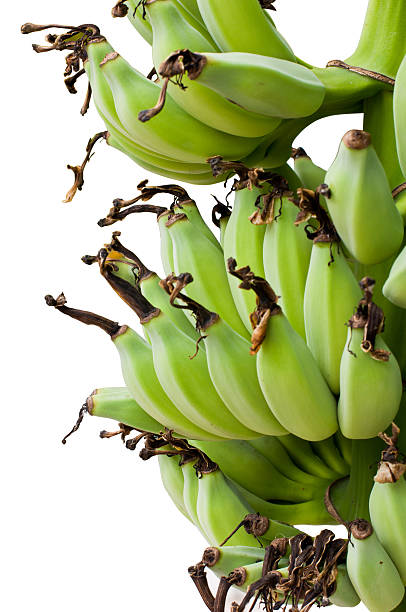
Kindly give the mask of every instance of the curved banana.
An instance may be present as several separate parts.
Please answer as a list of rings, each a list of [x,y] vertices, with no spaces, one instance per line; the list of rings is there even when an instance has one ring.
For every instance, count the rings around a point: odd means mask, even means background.
[[[148,336],[152,347],[153,363],[158,379],[165,392],[175,403],[180,412],[197,425],[210,432],[225,438],[250,439],[260,435],[245,426],[232,415],[218,395],[211,381],[205,352],[196,350],[196,342],[176,327],[168,316],[150,303],[137,288],[116,276],[111,267],[100,262],[101,273],[113,288],[138,316]],[[127,330],[116,333],[115,344],[121,338],[126,338]],[[202,438],[200,434],[197,439]]]
[[[216,237],[204,220],[201,215],[198,207],[195,201],[190,199],[183,200],[173,207],[175,211],[186,215],[191,223],[195,226],[195,228],[200,230],[202,234],[220,250],[221,253],[222,249],[221,245]]]
[[[283,435],[288,433],[279,423],[269,408],[260,388],[256,373],[256,360],[249,354],[250,345],[248,341],[237,333],[222,319],[216,313],[211,312],[195,301],[178,292],[183,286],[187,286],[191,279],[187,278],[182,281],[181,277],[173,277],[169,282],[167,278],[168,293],[171,293],[171,303],[177,297],[186,305],[182,307],[191,311],[196,321],[196,327],[203,336],[210,376],[218,394],[232,414],[247,427],[262,434]],[[174,282],[178,287],[170,287]]]
[[[315,452],[310,442],[305,441],[298,437],[291,435],[278,438],[280,444],[284,447],[294,463],[303,471],[320,479],[329,481],[334,480],[338,477],[339,473],[329,467]]]
[[[293,328],[301,337],[305,339],[305,325],[303,307],[306,281],[312,248],[302,226],[295,224],[298,210],[290,201],[292,194],[288,192],[280,196],[275,195],[272,202],[273,212],[269,218],[266,228],[263,246],[263,257],[265,273],[265,277],[280,297],[280,302],[286,317]]]
[[[184,504],[183,497],[183,493],[184,483],[182,471],[179,467],[179,457],[173,456],[159,455],[158,459],[161,478],[165,489],[175,505],[178,509],[187,519],[191,520],[188,512]]]
[[[265,499],[298,502],[311,500],[314,494],[314,486],[291,480],[282,474],[277,468],[246,441],[240,440],[231,440],[220,444],[206,441],[197,441],[192,443],[207,454],[210,458],[218,464],[222,472],[229,478],[254,494]]]
[[[171,237],[168,228],[166,224],[169,218],[170,214],[170,209],[158,215],[157,219],[160,235],[160,249],[161,259],[164,271],[167,276],[174,273],[175,267],[174,262],[173,245]]]
[[[402,378],[397,359],[390,352],[380,333],[384,319],[383,312],[372,301],[373,280],[366,278],[361,282],[365,297],[360,301],[356,312],[349,322],[348,343],[343,352],[340,369],[340,396],[338,406],[338,419],[343,436],[353,439],[365,439],[374,437],[387,428],[396,416],[402,395]]]
[[[183,459],[181,463],[181,468],[183,475],[183,504],[191,520],[194,524],[201,532],[205,539],[209,541],[210,538],[207,536],[199,520],[197,512],[197,502],[199,486],[199,479],[194,466],[196,457],[189,460]]]
[[[311,445],[315,453],[321,458],[323,462],[340,476],[348,476],[350,472],[350,467],[343,458],[335,444],[335,435],[325,440],[317,442],[312,442]]]
[[[296,59],[288,44],[275,28],[271,20],[267,18],[266,12],[261,7],[258,0],[234,0],[232,7],[221,0],[197,0],[199,9],[208,30],[222,51],[239,51],[249,53],[258,53],[295,62]]]
[[[167,225],[172,241],[174,252],[174,263],[176,276],[186,272],[191,274],[195,282],[188,286],[185,292],[190,298],[206,305],[206,307],[215,312],[237,332],[246,337],[247,333],[242,321],[235,306],[229,286],[222,253],[190,222],[186,214],[175,214],[168,220]]]
[[[126,387],[122,388],[115,388],[97,389],[86,399],[87,411],[91,415],[115,420],[135,428],[136,430],[158,433],[163,429],[162,425],[143,410],[140,406],[134,399]]]
[[[318,365],[332,392],[338,396],[340,389],[340,364],[347,337],[346,323],[353,314],[354,304],[358,303],[361,297],[361,292],[358,284],[347,262],[338,242],[330,242],[320,241],[320,233],[313,243],[304,296],[304,318],[306,333],[306,341]]]
[[[292,150],[292,157],[294,161],[294,168],[301,181],[301,187],[315,191],[317,187],[325,182],[326,171],[315,164],[307,154],[303,148],[300,147]]]
[[[392,193],[394,198],[395,204],[399,212],[402,217],[404,223],[406,226],[406,182],[402,184],[403,189],[397,190],[395,189]]]
[[[238,159],[250,153],[258,145],[258,138],[243,138],[226,134],[213,129],[196,120],[177,106],[169,97],[166,103],[166,114],[156,116],[153,121],[144,123],[138,119],[138,113],[147,108],[153,107],[160,94],[160,87],[145,77],[131,66],[115,51],[107,55],[101,63],[101,69],[112,91],[117,114],[125,130],[135,142],[160,153],[183,161],[203,163],[209,156],[221,154],[226,158]]]
[[[148,22],[147,15],[143,16],[142,8],[138,7],[138,0],[126,0],[125,4],[126,4],[128,8],[127,17],[132,25],[147,43],[152,44],[153,37],[151,24]]]
[[[328,597],[333,605],[341,607],[355,607],[360,603],[360,599],[353,586],[349,577],[346,565],[341,564],[337,566],[336,589],[334,593]]]
[[[257,114],[246,110],[243,106],[234,104],[229,98],[197,82],[188,82],[186,88],[182,88],[175,82],[168,82],[168,93],[175,102],[188,113],[200,121],[218,130],[238,136],[249,137],[263,136],[274,130],[281,120]],[[172,77],[171,73],[161,72],[162,64],[166,58],[176,50],[188,48],[196,49],[200,52],[207,52],[216,53],[216,47],[211,41],[210,37],[198,31],[191,22],[175,0],[158,0],[146,6],[149,20],[153,29],[153,42],[152,49],[155,68],[165,78]]]
[[[226,262],[231,256],[243,265],[247,265],[258,271],[259,275],[264,275],[263,254],[263,243],[265,231],[265,226],[251,223],[250,218],[256,211],[255,205],[258,198],[269,191],[269,186],[265,185],[261,188],[253,187],[252,189],[246,188],[235,191],[233,208],[224,235],[224,258]],[[255,307],[255,297],[249,292],[244,292],[239,289],[239,280],[228,274],[228,282],[238,312],[248,332],[252,330],[249,316]]]
[[[393,264],[388,277],[382,289],[384,296],[394,304],[402,308],[406,308],[406,245],[395,260]]]
[[[327,172],[325,179],[330,191],[327,201],[328,209],[335,227],[344,244],[353,257],[363,264],[371,264],[383,261],[395,253],[400,247],[404,232],[402,219],[393,201],[392,193],[382,165],[371,143],[370,135],[366,132],[358,130],[351,130],[344,135],[337,156]]]
[[[279,472],[291,480],[318,488],[327,487],[331,478],[315,476],[305,471],[296,465],[292,460],[286,449],[277,437],[273,436],[266,436],[247,442],[247,443],[269,460]],[[317,456],[316,461],[320,459]]]
[[[349,577],[354,588],[364,605],[372,612],[387,612],[394,609],[402,600],[404,595],[404,587],[397,570],[369,523],[362,519],[360,519],[350,526],[352,535],[347,554],[347,569]]]
[[[406,98],[406,54],[399,67],[396,77],[393,98],[394,118],[396,141],[397,150],[399,161],[403,174],[406,180],[406,139],[405,135],[406,131],[406,122],[404,109]]]
[[[74,309],[66,306],[66,299],[62,293],[57,300],[50,296],[46,297],[47,304],[54,307],[59,311],[83,323],[99,327],[111,337],[120,356],[123,376],[127,387],[134,398],[146,412],[164,426],[187,437],[199,439],[208,437],[212,439],[222,438],[217,432],[207,431],[197,425],[182,414],[165,393],[158,380],[154,367],[151,346],[132,329],[90,312]],[[178,329],[176,333],[183,334]]]
[[[337,429],[336,403],[309,349],[299,334],[293,329],[277,303],[278,298],[265,279],[254,275],[249,268],[236,269],[236,261],[228,260],[229,271],[242,281],[241,288],[254,291],[257,295],[257,308],[250,317],[255,326],[252,338],[251,353],[257,353],[257,370],[260,386],[267,402],[278,421],[290,432],[306,440],[315,441],[327,438],[334,434]]]
[[[257,135],[264,135],[275,130],[280,123],[280,119],[293,119],[309,116],[316,112],[322,104],[325,93],[324,85],[311,70],[302,65],[282,59],[249,53],[236,52],[218,53],[205,50],[196,46],[188,46],[168,56],[158,69],[159,73],[162,77],[171,78],[178,74],[188,73],[188,86],[201,85],[233,102],[247,111],[273,118],[271,124],[265,123],[267,130]]]

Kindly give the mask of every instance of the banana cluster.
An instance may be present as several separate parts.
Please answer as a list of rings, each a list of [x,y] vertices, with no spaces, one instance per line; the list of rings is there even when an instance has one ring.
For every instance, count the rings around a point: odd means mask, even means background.
[[[83,172],[95,142],[101,138],[149,171],[173,179],[175,183],[156,186],[139,183],[140,194],[131,200],[117,200],[99,226],[108,226],[139,212],[156,214],[165,279],[148,269],[138,255],[122,244],[117,231],[96,255],[83,256],[84,263],[97,265],[102,276],[138,317],[144,334],[97,314],[68,306],[64,295],[45,297],[48,305],[83,323],[96,326],[107,333],[118,351],[125,387],[96,389],[87,400],[73,431],[86,413],[120,422],[118,432],[102,432],[102,438],[120,434],[130,450],[144,439],[143,460],[158,456],[163,485],[179,511],[196,526],[210,547],[190,573],[211,612],[224,612],[227,592],[233,583],[247,592],[241,605],[232,604],[232,612],[242,612],[252,598],[260,599],[267,610],[289,605],[306,612],[314,605],[356,606],[361,600],[372,612],[387,612],[405,604],[406,564],[406,465],[401,451],[406,452],[406,250],[404,230],[406,219],[406,66],[404,37],[396,37],[392,53],[376,52],[377,40],[388,47],[394,22],[402,33],[406,26],[406,8],[391,0],[385,10],[380,0],[371,0],[358,49],[346,62],[335,60],[318,69],[299,59],[277,30],[268,9],[275,9],[273,0],[200,0],[119,0],[113,9],[113,17],[127,17],[151,47],[154,70],[146,77],[129,64],[91,24],[71,28],[24,24],[23,34],[58,27],[68,31],[47,37],[48,47],[33,46],[37,52],[67,49],[66,85],[74,94],[77,77],[86,74],[89,84],[84,114],[92,98],[106,129],[90,140],[83,166],[73,167],[75,182],[67,201],[83,186]],[[307,125],[327,115],[364,112],[364,130],[349,130],[341,140],[336,157],[327,171],[315,165],[302,148],[291,149],[293,140]],[[212,220],[219,229],[219,240],[204,220],[196,203],[177,181],[205,185],[235,177],[229,194],[213,208]],[[294,526],[338,523],[346,525],[349,540],[337,540],[325,529],[314,540]],[[214,598],[205,579],[206,566],[222,578]],[[150,200],[167,194],[174,200],[168,208]]]

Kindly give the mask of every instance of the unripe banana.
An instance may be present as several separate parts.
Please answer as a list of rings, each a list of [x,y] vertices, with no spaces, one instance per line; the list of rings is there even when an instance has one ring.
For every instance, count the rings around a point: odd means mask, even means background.
[[[314,451],[312,444],[298,437],[291,435],[278,438],[280,444],[284,447],[294,463],[302,470],[322,480],[326,480],[330,481],[336,479],[338,476],[337,472],[325,464],[322,460]]]
[[[360,598],[354,589],[348,574],[346,566],[342,564],[337,566],[336,588],[335,592],[331,595],[329,597],[331,604],[341,607],[356,607],[360,602]]]
[[[265,554],[265,548],[250,546],[221,546],[217,547],[210,547],[205,550],[203,554],[202,560],[218,577],[223,576],[228,574],[236,568],[253,563],[263,562]]]
[[[402,308],[406,308],[406,245],[400,253],[393,264],[388,277],[382,289],[384,296],[394,304]]]
[[[166,224],[168,220],[170,213],[168,209],[167,211],[160,214],[157,219],[160,235],[160,248],[161,260],[166,277],[174,272],[175,268],[174,263],[173,246],[171,237],[168,228]]]
[[[238,158],[243,157],[252,151],[258,143],[258,139],[244,138],[228,135],[213,129],[196,120],[182,110],[169,97],[166,103],[166,109],[165,116],[159,115],[152,121],[145,123],[138,120],[138,113],[144,109],[153,107],[160,93],[160,87],[145,77],[126,62],[121,56],[114,52],[107,55],[101,64],[102,71],[112,91],[117,114],[126,131],[135,142],[160,153],[183,161],[203,163],[210,156],[214,154],[220,154],[227,158]]]
[[[388,612],[396,607],[402,600],[404,593],[404,587],[397,570],[369,523],[360,518],[351,525],[351,539],[347,553],[347,571],[355,590],[363,603],[370,612]]]
[[[315,191],[317,187],[325,182],[326,171],[315,164],[307,154],[302,147],[292,150],[292,157],[294,161],[294,168],[301,181],[301,187]]]
[[[265,226],[251,223],[250,218],[255,212],[255,204],[258,197],[269,192],[270,186],[265,184],[262,188],[254,187],[250,189],[246,188],[235,191],[233,208],[224,236],[224,258],[226,262],[231,256],[243,265],[248,265],[258,271],[258,275],[264,275],[263,256],[263,243],[265,232]],[[242,321],[249,332],[251,331],[251,326],[248,315],[255,309],[255,297],[249,292],[244,292],[239,289],[239,281],[234,277],[228,274],[228,281],[233,298]]]
[[[248,442],[241,440],[231,440],[220,444],[203,441],[191,442],[207,454],[211,459],[217,463],[224,474],[229,478],[251,492],[264,499],[268,499],[298,502],[312,499],[314,492],[314,485],[300,483],[286,477],[270,462],[251,446]]]
[[[353,257],[363,264],[371,264],[384,261],[398,250],[403,239],[403,221],[393,201],[392,193],[382,165],[371,143],[370,134],[359,130],[351,130],[344,135],[337,156],[327,172],[325,179],[331,193],[327,200],[328,209],[335,227],[344,244]]]
[[[231,53],[215,53],[194,47],[187,47],[173,53],[159,66],[159,74],[167,78],[186,72],[188,76],[187,86],[199,84],[233,102],[247,111],[273,118],[271,123],[265,119],[266,130],[261,135],[272,132],[280,125],[278,119],[299,118],[309,116],[316,112],[322,104],[325,93],[324,86],[311,70],[302,65],[281,59],[248,53],[235,52]]]
[[[322,373],[333,393],[338,395],[340,390],[340,364],[347,337],[346,323],[352,315],[354,306],[361,298],[361,291],[338,242],[321,242],[316,238],[313,245],[304,295],[304,317],[306,333],[306,342],[315,358]]]
[[[152,28],[148,20],[147,15],[144,16],[143,13],[142,8],[138,7],[138,0],[126,0],[125,4],[128,6],[127,16],[130,22],[133,26],[146,42],[152,45],[153,36],[152,32]]]
[[[331,436],[337,429],[336,402],[321,374],[316,362],[304,341],[293,329],[277,304],[278,298],[267,282],[262,278],[255,276],[248,267],[236,270],[236,261],[228,260],[229,272],[242,280],[241,288],[254,290],[258,297],[257,308],[250,317],[254,327],[251,351],[254,355],[257,351],[257,370],[259,382],[263,393],[272,411],[280,423],[289,431],[306,440],[318,441]]]
[[[340,369],[340,395],[338,407],[338,417],[341,431],[347,437],[353,439],[365,439],[374,437],[389,426],[398,411],[402,393],[402,381],[400,369],[395,356],[391,354],[380,333],[384,319],[382,311],[372,302],[373,280],[366,278],[360,283],[365,296],[359,303],[356,314],[349,321],[348,343],[343,352]]]
[[[227,3],[221,0],[197,0],[200,12],[211,35],[222,51],[240,51],[250,53],[260,53],[273,57],[282,58],[293,62],[297,60],[287,42],[283,39],[259,4],[258,0],[234,0],[232,7]]]
[[[406,226],[406,182],[404,182],[394,190],[393,190],[392,194],[394,198],[395,204],[399,212],[402,217],[404,223]]]
[[[389,446],[382,454],[382,458],[369,499],[369,507],[372,525],[382,545],[396,566],[402,580],[406,585],[406,560],[405,556],[406,544],[406,524],[405,520],[406,498],[406,482],[404,476],[406,465],[399,456],[397,444],[399,429],[392,425],[392,439],[385,434],[381,436]]]
[[[181,468],[183,475],[183,504],[191,520],[194,524],[201,532],[205,539],[209,541],[209,538],[204,531],[198,517],[197,510],[197,503],[199,484],[198,475],[194,466],[196,459],[196,457],[190,460],[184,459],[181,464]]]
[[[183,497],[184,480],[182,471],[179,466],[179,456],[173,456],[159,455],[158,459],[161,478],[165,489],[175,505],[182,514],[190,521],[191,519],[187,510],[184,504]]]
[[[312,248],[310,242],[307,238],[302,226],[295,224],[298,210],[288,199],[293,195],[288,193],[279,197],[275,195],[273,202],[274,211],[266,227],[263,248],[263,256],[265,272],[265,277],[280,297],[281,306],[289,322],[293,328],[301,337],[305,339],[305,325],[303,307],[306,281]]]
[[[188,296],[215,312],[237,332],[246,337],[247,333],[234,303],[229,286],[222,253],[200,232],[196,230],[185,214],[176,214],[167,222],[174,249],[174,263],[176,276],[188,271],[193,277],[195,282],[188,286],[185,292]]]
[[[197,82],[188,82],[187,87],[182,89],[176,82],[168,82],[168,93],[178,105],[191,115],[200,121],[214,128],[234,135],[248,137],[263,136],[275,129],[280,122],[280,120],[253,113],[235,104],[228,98]],[[200,52],[209,52],[216,53],[217,49],[207,32],[197,31],[196,26],[181,9],[178,3],[173,0],[157,0],[153,3],[146,6],[150,23],[153,29],[153,59],[156,70],[166,78],[172,75],[166,72],[161,73],[161,64],[174,50],[187,48],[196,49]]]
[[[199,228],[202,234],[209,240],[221,251],[221,246],[218,240],[214,234],[204,220],[201,215],[198,207],[195,201],[191,199],[182,200],[174,208],[176,212],[182,213],[186,215],[191,223],[194,224],[195,228]]]
[[[86,403],[88,413],[94,416],[102,417],[112,419],[130,426],[138,430],[156,433],[162,432],[163,426],[142,409],[139,404],[135,401],[126,387],[120,388],[96,389],[87,399]]]
[[[396,143],[399,161],[405,178],[406,178],[406,119],[405,115],[406,91],[406,56],[405,56],[400,66],[396,75],[393,99],[394,105],[394,119],[395,127]]]

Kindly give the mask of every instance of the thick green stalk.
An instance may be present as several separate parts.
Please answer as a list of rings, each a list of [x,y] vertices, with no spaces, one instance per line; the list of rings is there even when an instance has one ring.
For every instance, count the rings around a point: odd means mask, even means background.
[[[401,62],[406,52],[406,3],[402,0],[370,0],[359,42],[356,51],[345,61],[349,64],[375,71],[390,77],[394,78]]]
[[[382,448],[382,441],[378,438],[374,438],[363,440],[353,440],[352,449],[352,460],[350,478],[346,492],[346,502],[342,509],[342,518],[348,522],[357,518],[361,518],[369,520],[369,496],[374,482],[373,478],[377,470],[377,466]]]

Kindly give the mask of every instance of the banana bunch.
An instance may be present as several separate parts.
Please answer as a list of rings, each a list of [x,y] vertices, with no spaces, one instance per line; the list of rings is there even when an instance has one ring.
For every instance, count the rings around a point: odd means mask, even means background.
[[[406,150],[405,125],[406,69],[406,3],[371,0],[358,47],[347,61],[333,60],[324,68],[314,67],[297,57],[270,17],[276,0],[117,0],[112,17],[126,17],[151,47],[152,72],[146,77],[128,63],[90,23],[76,27],[23,25],[23,34],[59,27],[64,33],[47,35],[47,46],[34,45],[35,52],[67,51],[65,84],[75,94],[78,77],[86,75],[88,88],[82,115],[92,101],[106,129],[90,139],[82,165],[71,167],[76,179],[65,200],[70,201],[83,186],[84,170],[99,139],[130,157],[142,168],[175,181],[164,185],[138,184],[138,195],[129,200],[117,199],[99,225],[108,227],[134,213],[156,214],[164,278],[147,268],[139,256],[120,241],[120,231],[94,255],[84,256],[137,316],[142,333],[95,313],[68,307],[64,294],[46,297],[46,303],[63,314],[107,333],[118,352],[125,386],[97,388],[84,403],[72,432],[77,430],[85,413],[117,421],[117,431],[100,433],[104,439],[119,435],[131,451],[143,440],[142,460],[157,456],[163,485],[176,507],[198,529],[209,546],[201,561],[188,571],[211,612],[225,612],[227,593],[233,584],[245,591],[242,604],[232,604],[231,612],[240,612],[259,599],[267,611],[286,607],[307,612],[315,605],[355,606],[361,601],[373,612],[404,609],[406,576],[406,494],[404,453],[406,427],[404,381],[406,377]],[[302,148],[291,145],[304,128],[325,116],[355,112],[364,114],[364,129],[350,130],[342,137],[336,157],[327,171],[315,164]],[[179,182],[203,185],[232,180],[224,203],[217,200],[211,215],[220,237],[208,225],[200,208]],[[339,523],[346,526],[349,540],[338,540],[326,529],[313,539],[296,526]],[[204,572],[210,566],[220,579],[217,594],[211,593]],[[387,445],[374,478],[381,438]],[[173,199],[169,207],[155,201],[169,195]]]

